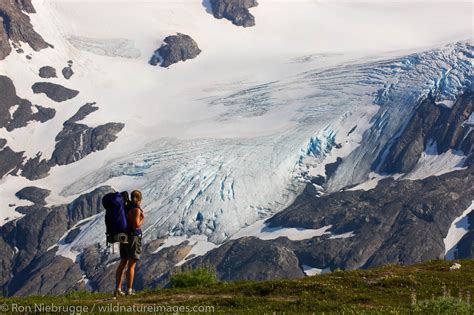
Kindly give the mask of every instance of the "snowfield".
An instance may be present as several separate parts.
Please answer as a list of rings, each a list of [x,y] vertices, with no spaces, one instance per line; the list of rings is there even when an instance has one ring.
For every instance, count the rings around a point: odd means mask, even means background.
[[[113,1],[35,0],[37,13],[31,16],[35,29],[56,48],[33,53],[33,60],[27,61],[24,56],[14,53],[0,64],[0,73],[12,78],[19,96],[41,105],[56,108],[56,118],[43,124],[33,123],[9,133],[0,129],[0,134],[15,151],[24,151],[28,158],[41,151],[46,158],[54,151],[54,138],[62,130],[62,124],[87,102],[96,102],[99,109],[80,122],[93,127],[108,122],[125,122],[125,128],[106,150],[94,153],[73,164],[53,168],[47,178],[33,182],[10,175],[0,181],[2,204],[20,203],[13,194],[28,184],[52,190],[47,200],[50,205],[69,202],[82,193],[108,183],[118,190],[140,189],[144,192],[145,238],[152,239],[165,236],[184,237],[200,234],[206,239],[195,239],[196,253],[202,253],[237,234],[243,229],[285,208],[302,190],[309,176],[324,175],[324,165],[335,161],[339,157],[346,157],[342,170],[330,183],[329,190],[334,191],[351,184],[360,184],[369,178],[369,166],[364,159],[370,152],[358,150],[362,141],[384,142],[407,116],[415,101],[443,85],[440,101],[447,105],[472,75],[472,46],[466,41],[472,36],[470,2],[438,3],[410,2],[410,10],[406,10],[407,3],[307,1],[259,0],[259,6],[252,9],[257,25],[246,29],[237,27],[225,20],[217,20],[203,7],[209,2],[200,0],[162,1]],[[196,59],[173,65],[168,69],[150,66],[149,59],[165,37],[178,32],[190,35],[203,51]],[[44,95],[32,94],[31,85],[41,79],[36,75],[40,66],[49,65],[61,69],[72,59],[75,75],[69,81],[61,77],[50,81],[81,91],[78,97],[60,104],[51,103]],[[60,254],[72,259],[83,248],[103,241],[104,230],[103,215],[99,214],[85,223],[75,241],[64,248],[60,242]],[[0,225],[20,215],[12,210],[1,208]],[[292,237],[295,231],[266,231],[275,235]],[[369,127],[378,134],[378,138],[366,139]],[[432,22],[451,16],[450,22],[440,25]],[[424,163],[429,166],[435,163],[427,156]],[[386,108],[382,115],[378,111],[380,106]],[[32,50],[23,44],[26,54]],[[307,274],[317,272],[308,267]],[[434,172],[444,171],[433,166]],[[334,237],[352,237],[348,234]]]

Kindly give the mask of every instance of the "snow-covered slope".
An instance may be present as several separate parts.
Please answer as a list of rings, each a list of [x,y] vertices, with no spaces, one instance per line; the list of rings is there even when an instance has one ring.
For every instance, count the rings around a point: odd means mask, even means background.
[[[69,202],[79,195],[103,184],[109,184],[120,190],[139,188],[144,192],[147,237],[153,239],[160,235],[205,234],[214,242],[222,242],[241,229],[284,208],[298,195],[307,179],[303,173],[320,174],[318,164],[332,162],[336,156],[347,156],[358,146],[366,129],[373,124],[387,125],[381,140],[387,141],[414,102],[442,81],[455,89],[461,88],[469,76],[472,50],[467,43],[444,45],[471,37],[470,3],[414,3],[407,12],[405,3],[335,3],[323,1],[285,1],[259,0],[260,5],[252,10],[258,24],[254,28],[241,29],[224,20],[217,20],[210,14],[207,1],[88,1],[53,1],[39,0],[34,2],[38,14],[31,16],[34,27],[54,48],[35,53],[29,62],[23,55],[13,54],[0,64],[0,73],[12,78],[20,95],[34,103],[55,106],[56,118],[43,124],[35,123],[8,133],[1,129],[1,135],[15,151],[26,151],[26,156],[34,157],[38,151],[49,157],[54,149],[54,137],[61,131],[63,122],[74,114],[85,103],[95,101],[100,109],[82,121],[92,127],[111,121],[124,122],[126,127],[106,150],[94,153],[75,163],[52,168],[49,176],[34,182],[11,176],[2,179],[0,196],[3,204],[18,203],[13,193],[30,184],[53,191],[47,200],[49,204]],[[165,69],[150,66],[147,62],[164,37],[177,32],[190,34],[203,51],[197,58]],[[43,95],[31,93],[31,85],[40,80],[36,73],[41,66],[50,65],[60,69],[71,58],[75,74],[69,81],[61,78],[54,81],[81,91],[77,98],[54,105]],[[334,178],[330,186],[333,190],[362,181],[370,170],[359,163],[365,157],[364,152]],[[102,242],[104,226],[99,214],[80,235],[75,251],[96,242]],[[370,120],[384,104],[388,113],[374,121]],[[447,15],[455,17],[448,23],[432,23]],[[16,214],[2,210],[2,217],[14,218]],[[328,134],[335,137],[334,143],[325,139]],[[317,150],[318,143],[331,144]]]

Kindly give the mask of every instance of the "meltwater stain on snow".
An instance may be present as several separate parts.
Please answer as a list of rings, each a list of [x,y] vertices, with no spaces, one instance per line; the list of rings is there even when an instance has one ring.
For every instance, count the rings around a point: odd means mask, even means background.
[[[75,36],[71,36],[67,39],[69,43],[79,50],[89,52],[93,54],[104,56],[115,57],[119,57],[131,59],[135,59],[141,57],[141,52],[135,46],[135,42],[132,40],[121,38],[107,38],[103,39]]]

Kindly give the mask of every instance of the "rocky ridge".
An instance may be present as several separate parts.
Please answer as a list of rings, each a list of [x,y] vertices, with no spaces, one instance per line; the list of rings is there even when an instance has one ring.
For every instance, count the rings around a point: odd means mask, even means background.
[[[33,105],[30,101],[21,98],[17,96],[15,87],[10,78],[0,75],[0,128],[5,127],[7,131],[11,131],[17,128],[25,127],[30,121],[38,121],[42,123],[54,118],[56,112],[55,109],[43,107],[38,105]]]
[[[38,82],[33,84],[32,89],[35,94],[44,93],[47,97],[56,102],[63,102],[71,99],[76,97],[79,93],[79,91],[67,88],[61,85],[49,82]]]
[[[29,16],[25,13],[35,13],[34,7],[32,5],[30,0],[2,0],[0,3],[0,20],[1,24],[0,31],[0,60],[4,59],[11,53],[12,49],[10,45],[10,41],[18,45],[22,42],[28,43],[31,48],[36,51],[47,48],[50,46],[34,29],[30,21]]]
[[[224,18],[230,21],[237,26],[250,27],[255,26],[255,17],[250,13],[249,9],[258,5],[258,2],[255,0],[210,0],[211,5],[213,14],[215,18],[220,19]]]
[[[177,35],[173,35],[169,36],[164,39],[164,43],[160,48],[156,50],[150,61],[150,64],[155,66],[159,64],[162,67],[166,68],[178,62],[196,58],[201,52],[196,42],[188,35],[178,33]]]
[[[63,205],[48,207],[38,204],[19,210],[26,215],[14,221],[11,221],[0,227],[0,264],[5,272],[0,274],[0,286],[5,294],[30,294],[34,292],[44,294],[50,293],[57,294],[72,289],[85,288],[84,283],[77,283],[82,277],[79,267],[69,259],[61,256],[56,256],[57,247],[49,248],[56,244],[64,233],[78,222],[101,212],[101,197],[111,191],[110,187],[105,186],[80,196],[68,205]],[[46,275],[50,275],[48,281],[44,280]],[[35,187],[28,190],[37,190]]]

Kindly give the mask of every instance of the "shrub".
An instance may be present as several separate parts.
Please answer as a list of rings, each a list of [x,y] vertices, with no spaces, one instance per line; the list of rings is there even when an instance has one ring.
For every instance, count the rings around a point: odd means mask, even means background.
[[[200,286],[212,284],[217,282],[216,272],[210,268],[197,268],[172,275],[170,282],[170,287],[177,288],[182,288]]]
[[[473,314],[474,310],[473,305],[454,297],[440,297],[435,299],[429,300],[424,300],[416,303],[413,307],[414,313],[425,314]]]

